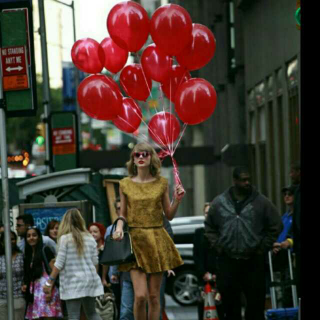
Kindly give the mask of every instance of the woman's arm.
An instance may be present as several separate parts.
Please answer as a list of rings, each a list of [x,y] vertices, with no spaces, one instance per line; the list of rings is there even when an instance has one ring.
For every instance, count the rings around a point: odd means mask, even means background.
[[[120,200],[120,210],[119,217],[121,217],[125,219],[126,221],[127,215],[127,201],[126,197],[123,193],[121,189],[122,188],[119,188]],[[119,220],[117,224],[116,230],[114,235],[114,239],[119,240],[121,240],[123,237],[123,225],[125,223],[121,220]]]
[[[168,186],[163,196],[162,203],[164,212],[167,219],[171,221],[174,217],[176,213],[180,203],[185,193],[184,190],[181,185],[177,185],[175,190],[174,199],[173,203],[171,205],[169,194],[169,188]]]
[[[44,293],[48,294],[49,296],[51,293],[51,291],[54,284],[55,280],[57,277],[60,271],[57,267],[53,266],[51,274],[49,276],[49,280],[47,280],[43,288]]]

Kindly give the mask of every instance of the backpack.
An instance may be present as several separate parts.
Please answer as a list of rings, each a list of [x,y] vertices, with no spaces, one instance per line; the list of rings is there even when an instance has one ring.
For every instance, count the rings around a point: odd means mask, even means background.
[[[105,292],[102,296],[96,297],[95,303],[95,307],[96,311],[100,316],[102,320],[114,320],[118,318],[118,313],[114,294],[109,288],[109,292]]]

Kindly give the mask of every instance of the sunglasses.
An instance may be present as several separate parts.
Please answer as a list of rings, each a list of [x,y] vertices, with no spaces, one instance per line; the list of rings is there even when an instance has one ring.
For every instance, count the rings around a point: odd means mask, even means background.
[[[287,196],[293,196],[293,194],[289,192],[286,192],[282,195]]]
[[[146,151],[142,151],[144,152],[134,152],[133,154],[135,158],[140,158],[141,155],[143,158],[148,158],[146,157],[150,156],[150,152]]]
[[[28,230],[32,229],[36,229],[38,227],[36,226],[30,226],[27,228]]]
[[[22,227],[26,225],[23,224],[16,224],[17,227]]]

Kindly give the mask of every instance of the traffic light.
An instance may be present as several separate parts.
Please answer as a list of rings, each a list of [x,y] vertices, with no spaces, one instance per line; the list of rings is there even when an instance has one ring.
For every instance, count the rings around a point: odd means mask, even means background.
[[[36,127],[36,144],[40,146],[44,145],[45,141],[45,124],[43,123],[38,123]]]

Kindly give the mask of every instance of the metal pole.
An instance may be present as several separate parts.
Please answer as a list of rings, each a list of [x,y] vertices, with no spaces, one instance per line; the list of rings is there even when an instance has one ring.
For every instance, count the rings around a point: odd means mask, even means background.
[[[49,132],[48,119],[51,111],[50,108],[50,88],[49,77],[48,62],[47,49],[46,30],[45,19],[44,4],[44,0],[38,0],[39,10],[40,26],[39,31],[41,42],[42,69],[43,83],[43,97],[44,113],[44,117],[46,132],[46,137],[45,141],[46,147],[46,159],[47,173],[51,173],[51,169],[49,165],[50,158],[49,141]]]
[[[81,112],[77,98],[76,99],[76,110],[78,122],[78,128],[79,146],[79,150],[83,149],[82,148],[82,144],[81,127]],[[71,6],[72,10],[73,24],[73,32],[74,42],[78,41],[77,40],[76,37],[76,33],[75,14],[74,1],[72,0]],[[80,82],[80,76],[79,71],[76,67],[75,69],[75,84],[76,92]]]
[[[293,306],[295,308],[299,307],[298,306],[298,301],[296,287],[293,283],[291,287],[292,288]],[[288,257],[289,265],[290,279],[292,280],[294,279],[293,270],[292,264],[291,253],[290,249],[288,249]]]
[[[274,285],[272,285],[270,289],[271,293],[271,298],[272,308],[275,309],[276,309],[277,306],[276,293]],[[273,284],[274,280],[273,268],[272,261],[272,251],[270,251],[268,253],[269,261],[270,275],[271,281]]]
[[[8,172],[7,159],[6,127],[6,117],[4,109],[1,106],[0,107],[0,133],[1,155],[1,175],[2,185],[3,221],[4,225],[5,247],[6,272],[7,286],[7,296],[8,316],[8,320],[14,320],[13,280],[12,279],[12,255],[11,242],[10,223],[9,200]],[[2,78],[2,72],[0,69],[0,103],[3,104]]]

